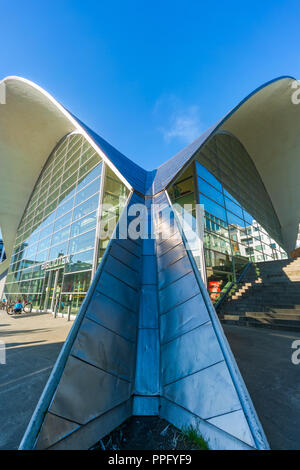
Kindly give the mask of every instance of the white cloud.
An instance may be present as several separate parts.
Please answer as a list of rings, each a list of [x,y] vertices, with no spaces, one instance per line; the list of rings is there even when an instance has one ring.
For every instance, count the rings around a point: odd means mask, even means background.
[[[173,114],[170,119],[170,127],[166,129],[163,129],[163,134],[166,141],[169,141],[174,138],[178,138],[184,142],[189,143],[199,136],[201,133],[201,124],[199,118],[199,108],[196,106],[192,106],[184,110]]]
[[[154,109],[154,113],[163,123],[159,126],[159,130],[162,134],[166,142],[169,142],[174,139],[178,139],[185,143],[190,143],[203,132],[203,127],[200,120],[199,113],[199,107],[195,105],[183,107],[178,99],[172,95],[168,95],[163,97],[156,102]]]

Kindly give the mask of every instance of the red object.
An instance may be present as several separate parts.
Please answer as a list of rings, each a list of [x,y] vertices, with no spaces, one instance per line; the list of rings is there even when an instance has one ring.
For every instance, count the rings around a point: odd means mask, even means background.
[[[210,297],[212,300],[216,300],[218,298],[219,294],[221,291],[221,281],[209,281],[208,285],[208,289],[210,296]]]

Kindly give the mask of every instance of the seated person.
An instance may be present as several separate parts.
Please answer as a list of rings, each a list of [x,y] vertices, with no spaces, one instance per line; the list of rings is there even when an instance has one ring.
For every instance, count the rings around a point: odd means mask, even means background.
[[[18,300],[14,306],[14,312],[17,313],[21,313],[23,308],[23,306],[21,300]]]

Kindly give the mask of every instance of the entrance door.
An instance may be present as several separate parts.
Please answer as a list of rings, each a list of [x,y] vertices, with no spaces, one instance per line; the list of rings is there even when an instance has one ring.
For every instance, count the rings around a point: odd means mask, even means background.
[[[63,275],[63,269],[59,269],[55,270],[51,270],[46,273],[45,284],[45,290],[46,288],[45,297],[44,310],[54,312],[57,304],[57,313],[60,309],[60,299],[62,283]]]

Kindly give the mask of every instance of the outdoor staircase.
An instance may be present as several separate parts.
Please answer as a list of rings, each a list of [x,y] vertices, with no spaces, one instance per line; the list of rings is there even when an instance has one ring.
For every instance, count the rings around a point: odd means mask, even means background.
[[[283,329],[295,331],[300,331],[300,258],[286,260],[263,262],[251,265],[241,283],[237,283],[235,288],[219,307],[218,310],[219,317],[222,323],[244,326],[251,326],[268,327],[276,329]]]

